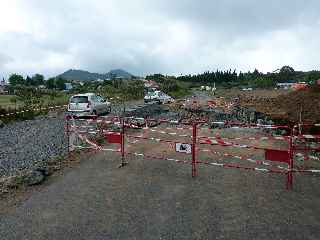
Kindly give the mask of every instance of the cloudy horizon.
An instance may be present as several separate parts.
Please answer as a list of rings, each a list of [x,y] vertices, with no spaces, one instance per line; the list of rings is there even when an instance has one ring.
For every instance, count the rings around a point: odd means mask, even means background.
[[[82,0],[47,1],[31,0],[2,0],[0,20],[0,77],[6,77],[12,73],[27,75],[40,73],[48,77],[57,75],[69,69],[79,69],[92,72],[105,73],[112,69],[120,68],[136,75],[144,75],[154,73],[170,74],[174,75],[200,73],[206,71],[233,69],[240,71],[252,71],[256,68],[264,72],[271,72],[285,65],[291,65],[294,69],[307,71],[319,69],[317,54],[320,50],[319,39],[320,16],[316,13],[320,6],[317,1],[285,0],[281,1],[273,0],[263,2],[250,0],[229,1],[205,0],[200,3],[192,0],[171,1],[167,0],[138,0],[134,1],[112,0],[105,1],[99,0],[86,1]]]

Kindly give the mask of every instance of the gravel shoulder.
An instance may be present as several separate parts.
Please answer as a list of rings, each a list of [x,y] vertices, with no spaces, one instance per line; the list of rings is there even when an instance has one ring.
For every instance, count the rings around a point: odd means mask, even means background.
[[[67,150],[67,139],[64,130],[64,113],[50,113],[49,116],[45,116],[37,117],[35,120],[31,120],[16,122],[6,125],[0,129],[0,177],[12,175],[16,174],[19,170],[31,169],[35,165],[47,160],[53,158],[66,154]]]
[[[65,128],[64,113],[51,112],[46,116],[40,116],[33,120],[20,121],[11,123],[6,125],[2,128],[0,128],[0,178],[18,174],[22,170],[30,170],[36,165],[57,157],[64,156],[67,152],[67,137],[65,133]],[[136,100],[129,103],[125,103],[126,108],[131,108],[143,104],[143,100]],[[116,103],[112,108],[113,114],[118,114],[123,110],[122,105]]]
[[[129,159],[129,165],[121,169],[117,168],[120,160],[118,155],[103,153],[98,153],[93,156],[82,155],[81,163],[32,195],[20,206],[0,217],[0,230],[3,239],[145,239],[294,239],[320,239],[320,209],[318,205],[320,199],[319,178],[305,175],[296,177],[295,189],[289,192],[283,189],[284,176],[209,167],[199,167],[198,177],[191,179],[191,166],[156,160]]]

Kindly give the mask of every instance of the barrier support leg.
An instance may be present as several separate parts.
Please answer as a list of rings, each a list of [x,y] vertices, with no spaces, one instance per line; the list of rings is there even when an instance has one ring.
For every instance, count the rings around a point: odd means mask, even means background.
[[[69,160],[70,157],[70,131],[69,120],[70,119],[66,118],[66,126],[67,130],[66,128],[67,134],[67,156]],[[59,166],[61,170],[62,165],[62,161],[60,157]]]
[[[196,145],[197,125],[195,122],[193,125],[193,136],[192,153],[192,177],[196,177]]]
[[[121,120],[121,163],[119,167],[120,168],[125,166],[129,163],[125,160],[125,145],[124,147],[125,143],[125,126],[124,121],[125,121],[123,117]]]
[[[287,190],[292,190],[293,186],[293,171],[292,171],[294,166],[293,165],[294,161],[293,163],[293,134],[291,134],[289,145],[289,170],[287,174]]]
[[[68,158],[70,155],[70,140],[69,125],[69,121],[67,117],[66,119],[66,124],[67,138],[67,148]]]

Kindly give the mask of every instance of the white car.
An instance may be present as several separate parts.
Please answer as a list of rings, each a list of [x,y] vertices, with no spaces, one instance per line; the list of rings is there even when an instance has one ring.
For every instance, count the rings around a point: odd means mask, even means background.
[[[160,91],[156,91],[152,92],[148,92],[144,98],[144,102],[146,103],[151,102],[156,102],[160,104],[163,104],[170,103],[174,102],[174,99],[168,95]]]
[[[242,91],[253,91],[253,88],[243,88]]]
[[[72,96],[69,101],[68,108],[68,112],[72,114],[73,115],[80,116],[93,115],[97,115],[105,113],[109,113],[111,110],[111,103],[102,97],[97,95],[93,93],[88,93],[84,94],[80,94]]]

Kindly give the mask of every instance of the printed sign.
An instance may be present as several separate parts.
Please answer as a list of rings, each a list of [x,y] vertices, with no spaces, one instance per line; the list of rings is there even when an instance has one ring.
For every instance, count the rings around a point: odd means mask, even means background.
[[[191,154],[191,144],[180,143],[176,143],[175,148],[176,146],[176,152]]]

